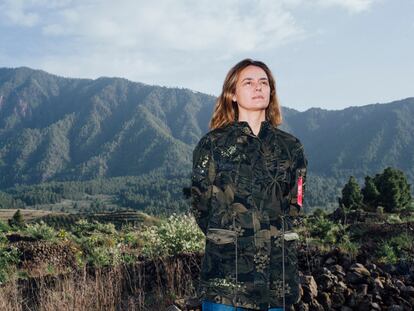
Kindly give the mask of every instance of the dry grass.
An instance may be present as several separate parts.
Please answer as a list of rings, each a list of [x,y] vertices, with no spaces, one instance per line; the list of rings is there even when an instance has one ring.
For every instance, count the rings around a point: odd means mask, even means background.
[[[41,277],[16,280],[10,282],[0,288],[0,310],[9,311],[99,311],[121,311],[126,310],[130,311],[165,310],[174,300],[185,297],[191,297],[194,293],[193,278],[199,267],[199,258],[192,254],[148,262],[142,262],[135,264],[89,270],[85,269],[76,272],[63,275],[49,275]]]

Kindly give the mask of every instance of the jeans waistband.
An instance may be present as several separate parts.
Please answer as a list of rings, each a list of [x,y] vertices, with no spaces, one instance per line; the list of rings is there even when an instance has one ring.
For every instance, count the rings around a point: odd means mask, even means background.
[[[246,309],[241,307],[236,307],[229,305],[222,304],[213,302],[212,301],[204,300],[202,303],[202,311],[247,311],[250,309]],[[268,311],[283,311],[283,307],[273,307],[268,309]]]

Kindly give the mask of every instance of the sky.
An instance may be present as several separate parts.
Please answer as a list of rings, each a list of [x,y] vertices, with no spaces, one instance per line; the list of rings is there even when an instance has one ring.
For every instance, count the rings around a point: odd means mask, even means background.
[[[150,1],[130,0],[107,1],[89,0],[0,0],[0,67],[16,67],[25,66],[46,71],[60,76],[77,78],[120,77],[147,84],[183,88],[218,96],[225,76],[231,67],[244,58],[260,60],[267,64],[276,78],[276,86],[281,105],[303,111],[313,107],[334,110],[377,103],[385,103],[414,96],[414,0],[196,0],[154,0]]]

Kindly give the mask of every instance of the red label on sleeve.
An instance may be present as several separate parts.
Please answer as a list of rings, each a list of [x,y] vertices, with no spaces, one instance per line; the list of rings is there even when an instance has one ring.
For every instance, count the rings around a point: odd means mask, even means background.
[[[303,179],[302,181],[302,176],[299,176],[298,180],[297,193],[297,204],[302,207],[303,195],[302,187]]]

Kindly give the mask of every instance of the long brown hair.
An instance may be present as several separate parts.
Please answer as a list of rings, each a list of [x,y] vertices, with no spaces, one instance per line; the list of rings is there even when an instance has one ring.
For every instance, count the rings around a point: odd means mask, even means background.
[[[216,102],[213,114],[208,127],[211,129],[219,128],[237,120],[238,116],[238,108],[237,103],[232,101],[232,97],[236,90],[236,85],[241,71],[248,66],[251,65],[259,67],[264,70],[268,77],[270,88],[270,98],[268,107],[266,109],[266,118],[272,125],[277,126],[282,123],[282,119],[280,105],[276,93],[275,80],[269,68],[263,62],[254,60],[248,58],[241,61],[231,68],[224,81],[222,91]]]

